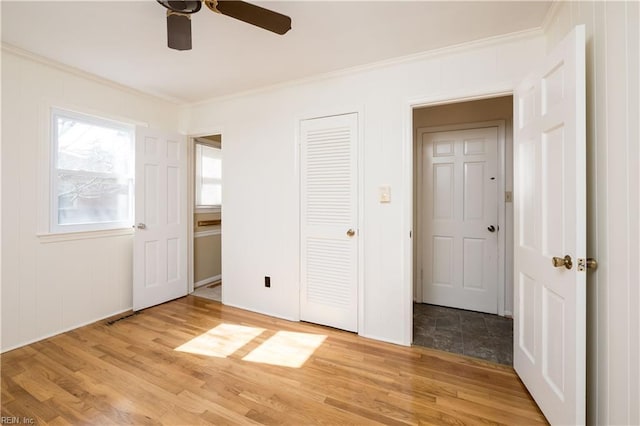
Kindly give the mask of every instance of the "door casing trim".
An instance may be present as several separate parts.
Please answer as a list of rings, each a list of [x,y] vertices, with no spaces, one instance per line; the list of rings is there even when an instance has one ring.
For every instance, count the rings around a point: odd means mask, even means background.
[[[187,141],[187,224],[188,228],[187,239],[187,268],[188,276],[187,280],[188,288],[188,294],[191,294],[195,289],[194,254],[193,245],[194,247],[194,230],[195,196],[195,145],[198,138],[211,135],[223,135],[222,127],[214,127],[212,131],[206,132],[200,132],[186,135]],[[224,223],[223,221],[221,227],[221,232]]]
[[[403,327],[402,339],[399,343],[410,347],[413,341],[413,231],[413,211],[414,207],[413,198],[414,185],[413,180],[414,173],[413,160],[414,156],[413,141],[413,110],[418,108],[492,98],[504,96],[513,96],[514,87],[512,82],[504,82],[496,85],[492,85],[476,90],[465,90],[413,98],[407,98],[404,103],[402,127],[404,131],[402,142],[402,154],[403,166],[402,185],[404,189],[402,195],[403,202],[401,223],[404,235],[402,247],[402,278],[401,287],[403,314],[401,319]]]

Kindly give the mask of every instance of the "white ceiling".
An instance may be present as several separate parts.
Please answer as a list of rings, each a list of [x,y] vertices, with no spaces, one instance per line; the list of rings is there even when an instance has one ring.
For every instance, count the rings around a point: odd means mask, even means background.
[[[15,1],[2,1],[1,5],[3,42],[144,92],[182,103],[190,103],[347,68],[489,37],[540,27],[551,3],[538,1],[459,2],[407,1],[255,1],[260,5],[290,16],[293,29],[283,37],[213,12],[204,7],[192,17],[193,50],[181,52],[166,48],[165,8],[154,1]]]

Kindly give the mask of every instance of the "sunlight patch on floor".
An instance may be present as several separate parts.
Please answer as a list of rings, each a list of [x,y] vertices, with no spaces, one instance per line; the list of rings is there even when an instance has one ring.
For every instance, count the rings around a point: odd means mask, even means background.
[[[284,331],[278,331],[248,354],[241,359],[244,361],[293,368],[300,368],[323,343],[327,339],[326,335]],[[230,356],[251,342],[267,330],[262,328],[244,326],[232,324],[221,324],[175,348],[176,351],[221,358]]]
[[[300,368],[322,343],[328,336],[295,332],[279,331],[257,348],[243,358],[244,361],[254,362],[294,368]]]
[[[234,353],[265,331],[265,329],[231,324],[220,324],[212,329],[174,349],[178,351],[201,355],[224,358]]]

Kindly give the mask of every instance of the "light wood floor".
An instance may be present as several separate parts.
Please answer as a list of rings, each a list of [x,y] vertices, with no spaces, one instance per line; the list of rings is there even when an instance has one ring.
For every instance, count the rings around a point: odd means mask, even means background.
[[[189,296],[142,312],[112,325],[96,323],[1,355],[1,379],[2,415],[32,418],[39,424],[358,424],[545,424],[544,418],[511,368],[474,359],[418,347],[403,347],[365,339],[353,334],[310,324],[289,322],[225,306],[207,300]]]

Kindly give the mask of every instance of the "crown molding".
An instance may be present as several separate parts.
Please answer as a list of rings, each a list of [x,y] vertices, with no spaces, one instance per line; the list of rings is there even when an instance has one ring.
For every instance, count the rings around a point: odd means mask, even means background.
[[[2,54],[8,53],[49,67],[55,69],[65,72],[78,77],[83,78],[114,89],[126,92],[139,97],[142,97],[157,101],[174,104],[176,106],[180,106],[185,105],[184,100],[177,99],[156,93],[147,92],[136,89],[96,75],[92,73],[81,70],[77,68],[51,59],[32,52],[7,43],[1,42],[1,48]]]
[[[566,0],[553,0],[552,3],[545,16],[542,23],[541,28],[544,34],[546,34],[548,30],[551,25],[553,20],[556,16],[560,8]]]
[[[408,63],[420,61],[463,52],[475,49],[484,48],[515,41],[535,38],[545,35],[541,27],[515,32],[503,35],[494,36],[473,41],[403,56],[320,74],[275,84],[247,90],[192,103],[184,105],[190,108],[201,106],[211,103],[231,100],[248,96],[271,92],[282,89],[336,78]]]
[[[267,93],[282,89],[356,74],[381,69],[392,66],[425,60],[481,48],[485,48],[505,43],[535,38],[543,35],[553,16],[561,4],[561,0],[555,0],[552,5],[541,27],[500,35],[440,48],[352,67],[270,85],[206,99],[195,102],[189,102],[160,94],[138,90],[48,58],[4,42],[1,43],[2,53],[9,53],[71,74],[119,90],[158,101],[170,103],[187,111],[192,108],[212,103],[225,101],[263,93]]]

